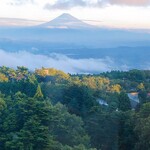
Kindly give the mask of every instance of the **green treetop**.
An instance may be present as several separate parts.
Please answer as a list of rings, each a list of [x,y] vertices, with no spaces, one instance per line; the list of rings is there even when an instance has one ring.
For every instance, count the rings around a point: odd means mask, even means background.
[[[38,85],[36,92],[34,96],[34,98],[43,98],[44,97],[41,89],[40,85]]]

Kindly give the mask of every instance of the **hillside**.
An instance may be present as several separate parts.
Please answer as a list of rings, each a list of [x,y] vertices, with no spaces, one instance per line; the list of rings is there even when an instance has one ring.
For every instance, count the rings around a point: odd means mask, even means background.
[[[96,75],[73,75],[67,74],[59,70],[52,68],[46,68],[36,69],[35,72],[30,72],[26,67],[19,67],[15,70],[4,66],[0,68],[0,119],[1,130],[0,131],[0,145],[2,150],[12,149],[16,150],[20,149],[27,150],[25,149],[43,150],[47,149],[56,150],[99,150],[122,149],[122,147],[126,147],[131,150],[147,149],[150,145],[145,141],[150,140],[148,136],[150,128],[149,122],[150,112],[150,98],[149,94],[150,90],[150,85],[148,81],[150,80],[150,70],[133,70],[126,72],[115,71],[103,73]],[[139,98],[139,102],[133,108],[131,99],[129,98],[134,95]]]

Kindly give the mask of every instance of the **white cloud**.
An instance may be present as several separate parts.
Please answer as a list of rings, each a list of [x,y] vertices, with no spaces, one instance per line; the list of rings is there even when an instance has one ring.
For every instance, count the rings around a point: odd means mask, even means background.
[[[46,67],[50,68],[54,68],[65,71],[65,72],[70,73],[84,73],[103,72],[113,70],[128,70],[129,68],[124,64],[118,66],[111,58],[107,57],[103,59],[92,59],[94,58],[86,59],[74,59],[69,57],[65,55],[59,54],[51,54],[50,56],[38,55],[33,54],[28,52],[23,51],[17,52],[7,52],[3,50],[0,50],[0,66],[6,66],[15,68],[15,67],[19,66],[23,66],[27,67],[32,70],[33,70],[36,68]]]
[[[30,3],[34,4],[38,4],[43,5],[47,3],[48,3],[54,7],[55,8],[59,8],[61,9],[67,7],[65,8],[80,6],[101,6],[105,4],[113,4],[120,5],[137,6],[143,6],[150,5],[150,0],[0,0],[0,3],[3,4],[21,5],[26,4],[30,4]]]
[[[132,6],[145,6],[150,5],[150,0],[109,0],[107,1],[111,4],[127,5]]]
[[[68,9],[79,6],[84,7],[87,5],[87,2],[83,0],[57,0],[59,1],[55,1],[57,2],[52,5],[48,3],[45,5],[45,8],[48,9]]]
[[[119,5],[136,6],[146,6],[150,5],[150,0],[58,0],[53,4],[47,3],[45,6],[46,9],[60,9],[64,10],[69,9],[80,6],[81,7],[98,7],[107,6],[108,4],[111,5]]]

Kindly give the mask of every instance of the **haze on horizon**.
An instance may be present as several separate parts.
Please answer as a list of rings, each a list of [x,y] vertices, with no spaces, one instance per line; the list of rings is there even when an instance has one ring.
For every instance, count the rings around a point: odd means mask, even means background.
[[[34,25],[49,21],[62,14],[63,13],[69,13],[74,16],[90,24],[100,26],[120,28],[150,29],[150,23],[149,19],[150,13],[150,0],[114,0],[50,0],[52,1],[46,0],[0,0],[0,25],[11,25],[24,23],[28,25]],[[28,19],[26,20],[17,20],[19,19]],[[7,18],[11,18],[12,19],[7,19]],[[29,20],[31,21],[26,21]]]

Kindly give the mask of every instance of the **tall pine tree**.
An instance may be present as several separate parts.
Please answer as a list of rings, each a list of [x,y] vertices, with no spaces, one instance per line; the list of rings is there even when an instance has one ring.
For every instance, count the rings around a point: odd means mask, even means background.
[[[118,98],[118,109],[121,111],[127,111],[131,109],[131,105],[130,100],[126,93],[125,92],[121,92]]]

